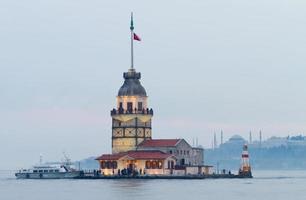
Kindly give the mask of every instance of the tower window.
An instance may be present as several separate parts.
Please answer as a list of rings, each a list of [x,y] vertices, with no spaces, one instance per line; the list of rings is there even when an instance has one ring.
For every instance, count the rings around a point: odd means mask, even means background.
[[[119,108],[121,109],[123,106],[122,102],[119,103]]]
[[[134,111],[133,110],[133,103],[131,102],[127,102],[127,110],[130,112]]]
[[[143,108],[142,102],[138,102],[138,111],[141,111]]]

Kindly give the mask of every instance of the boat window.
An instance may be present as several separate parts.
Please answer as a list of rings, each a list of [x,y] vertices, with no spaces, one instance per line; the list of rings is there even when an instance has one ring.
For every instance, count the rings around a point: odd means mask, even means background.
[[[49,170],[49,172],[54,172],[54,170]]]
[[[49,171],[47,170],[42,171],[46,173]]]
[[[33,173],[37,173],[37,170],[33,170]]]
[[[59,172],[59,170],[55,170],[55,172]]]
[[[44,171],[42,170],[37,171],[40,173]]]

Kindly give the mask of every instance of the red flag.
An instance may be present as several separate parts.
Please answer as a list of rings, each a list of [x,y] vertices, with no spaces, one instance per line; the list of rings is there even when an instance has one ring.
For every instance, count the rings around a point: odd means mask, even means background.
[[[134,33],[133,36],[134,34],[134,40],[141,41],[141,38],[139,36]]]

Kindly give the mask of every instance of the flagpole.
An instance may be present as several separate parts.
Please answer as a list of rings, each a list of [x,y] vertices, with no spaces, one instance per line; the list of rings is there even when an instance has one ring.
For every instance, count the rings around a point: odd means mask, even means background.
[[[134,41],[133,36],[134,35],[133,32],[134,28],[133,23],[133,11],[131,14],[131,22],[130,26],[131,34],[131,69],[135,68],[134,67],[134,62],[133,47],[133,39]]]

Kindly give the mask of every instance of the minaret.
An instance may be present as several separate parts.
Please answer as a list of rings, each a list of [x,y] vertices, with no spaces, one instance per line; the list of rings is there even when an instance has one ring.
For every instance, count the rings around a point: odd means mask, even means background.
[[[133,58],[133,46],[134,34],[133,32],[134,28],[132,15],[131,18],[131,28],[130,26],[131,34],[131,67],[127,72],[123,73],[124,82],[119,91],[117,97],[117,103],[116,107],[111,111],[112,123],[112,153],[125,152],[131,150],[136,150],[137,145],[143,141],[152,138],[151,129],[151,119],[153,115],[153,110],[148,108],[148,97],[144,88],[139,81],[141,77],[141,73],[137,72],[134,67]]]
[[[217,147],[217,142],[216,133],[214,131],[214,148],[215,150],[218,146]]]
[[[249,135],[249,144],[252,144],[252,132],[250,130]]]
[[[221,130],[221,139],[220,140],[222,145],[223,143],[223,130]]]
[[[260,129],[259,136],[259,143],[261,149],[262,143],[262,131]]]

